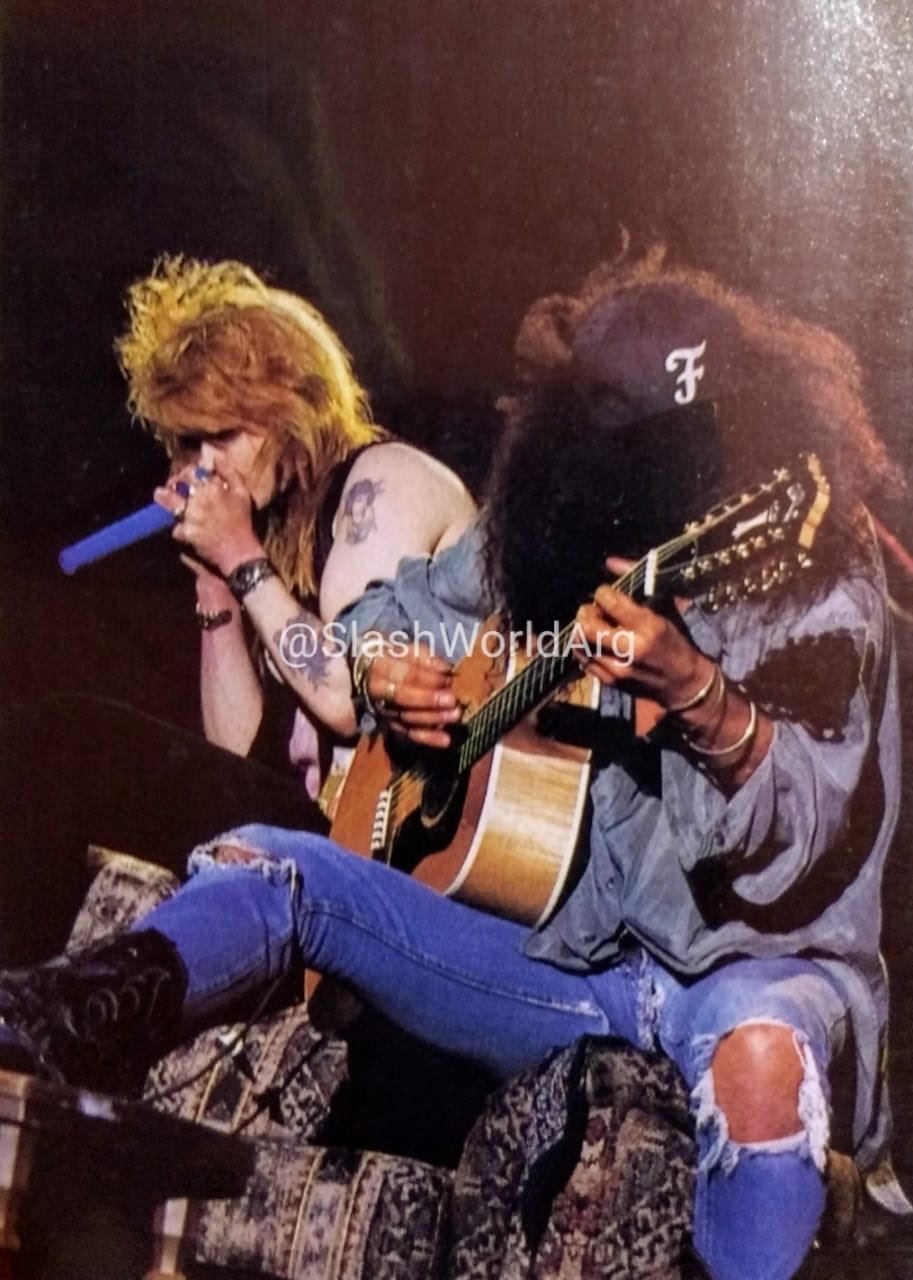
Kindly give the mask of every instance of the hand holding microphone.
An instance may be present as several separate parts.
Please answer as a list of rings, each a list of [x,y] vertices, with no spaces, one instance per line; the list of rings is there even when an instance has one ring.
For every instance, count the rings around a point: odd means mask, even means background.
[[[253,532],[250,519],[250,497],[244,485],[200,465],[195,465],[173,475],[167,484],[156,489],[154,502],[63,549],[58,558],[61,569],[68,574],[165,529],[172,528],[175,538],[192,546],[197,554],[222,569],[221,558],[232,560],[229,569],[240,560],[259,553],[260,545]]]
[[[263,547],[253,531],[251,518],[252,502],[247,488],[234,472],[227,468],[218,472],[198,465],[188,467],[171,477],[167,484],[156,489],[154,495],[155,501],[169,511],[174,521],[173,536],[175,540],[188,545],[200,559],[227,575],[239,562],[263,554]]]

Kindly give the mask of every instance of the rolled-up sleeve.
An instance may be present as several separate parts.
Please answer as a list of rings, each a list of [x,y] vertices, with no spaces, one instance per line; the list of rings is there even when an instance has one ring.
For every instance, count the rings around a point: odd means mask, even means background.
[[[729,797],[719,787],[711,769],[702,769],[680,752],[664,752],[663,793],[679,860],[689,874],[707,860],[722,859],[741,898],[760,904],[772,903],[802,880],[815,864],[837,847],[852,824],[864,770],[869,770],[876,785],[880,786],[879,768],[870,768],[879,750],[877,736],[889,657],[887,642],[888,621],[883,597],[870,583],[853,581],[797,617],[790,638],[834,636],[851,643],[857,669],[848,673],[852,685],[841,724],[816,729],[779,711],[772,711],[773,737],[766,756],[751,777]],[[878,796],[867,794],[866,803],[877,811]],[[804,673],[797,669],[794,679],[801,681]]]
[[[361,597],[341,611],[334,623],[353,652],[368,633],[405,635],[410,641],[420,640],[435,652],[449,660],[458,661],[471,646],[475,625],[494,607],[485,589],[481,545],[481,533],[477,525],[472,525],[460,540],[434,557],[420,556],[402,558],[392,579],[370,582]]]

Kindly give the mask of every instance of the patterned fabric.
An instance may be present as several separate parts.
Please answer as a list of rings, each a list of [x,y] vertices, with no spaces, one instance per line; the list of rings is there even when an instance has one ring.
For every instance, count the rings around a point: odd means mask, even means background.
[[[341,1041],[325,1038],[310,1025],[305,1006],[300,1004],[253,1024],[244,1034],[242,1054],[226,1055],[223,1037],[233,1039],[242,1027],[225,1027],[208,1030],[162,1059],[149,1075],[144,1096],[162,1110],[227,1131],[240,1131],[249,1137],[283,1133],[305,1139],[314,1138],[327,1116],[333,1096],[347,1077],[346,1045]]]
[[[238,1028],[208,1030],[158,1063],[147,1081],[146,1099],[167,1112],[257,1139],[257,1166],[243,1197],[200,1203],[188,1247],[190,1280],[248,1280],[266,1276],[289,1280],[569,1280],[679,1280],[692,1211],[694,1154],[685,1089],[671,1064],[610,1041],[581,1042],[495,1091],[469,1136],[456,1174],[409,1158],[312,1145],[347,1074],[346,1045],[315,1032],[302,1004],[258,1021],[244,1035],[242,1056],[220,1055],[220,1036]],[[175,891],[177,882],[167,871],[125,856],[105,854],[68,943],[74,950],[124,927]]]
[[[190,1252],[197,1263],[253,1274],[263,1273],[289,1280],[427,1280],[441,1276],[451,1177],[446,1171],[403,1158],[339,1149],[326,1149],[261,1138],[258,1144],[257,1167],[241,1200],[207,1202],[194,1229]]]
[[[468,1140],[455,1182],[452,1250],[447,1274],[455,1280],[578,1280],[582,1277],[678,1280],[692,1212],[694,1153],[684,1089],[672,1065],[614,1042],[589,1041],[557,1054],[535,1071],[518,1076],[496,1095]]]
[[[226,1057],[221,1036],[237,1033],[237,1026],[208,1030],[159,1061],[148,1078],[144,1096],[163,1111],[229,1131],[241,1129],[251,1137],[264,1133],[293,1133],[307,1139],[315,1134],[326,1117],[333,1095],[346,1078],[346,1052],[344,1043],[323,1037],[310,1026],[304,1005],[297,1005],[275,1016],[261,1020],[244,1035],[244,1057]],[[68,950],[78,950],[113,932],[120,932],[176,891],[179,881],[167,870],[127,855],[93,848],[89,856],[101,866],[85,898],[70,935]]]
[[[91,847],[88,858],[101,867],[88,891],[72,928],[67,945],[67,951],[79,950],[109,935],[126,929],[133,921],[146,914],[175,892],[179,883],[172,873],[157,865],[131,856]]]
[[[626,1280],[631,1277],[671,1280],[678,1275],[691,1224],[695,1160],[686,1089],[671,1062],[659,1056],[648,1056],[624,1046],[594,1044],[589,1055],[586,1089],[590,1112],[581,1152],[567,1185],[556,1197],[531,1275],[544,1280]]]

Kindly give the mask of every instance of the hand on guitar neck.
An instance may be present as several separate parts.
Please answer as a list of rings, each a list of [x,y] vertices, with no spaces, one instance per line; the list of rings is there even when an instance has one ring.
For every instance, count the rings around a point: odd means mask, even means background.
[[[724,786],[733,791],[750,777],[766,753],[772,734],[771,722],[742,693],[727,682],[711,660],[698,650],[671,621],[608,584],[598,588],[593,601],[581,606],[576,619],[580,641],[580,664],[605,686],[623,682],[637,693],[636,728],[644,736],[666,715],[673,715],[698,760],[718,774]],[[450,726],[459,721],[463,711],[453,690],[453,666],[421,647],[409,655],[380,652],[370,662],[364,682],[365,692],[387,728],[425,746],[445,749],[451,743]],[[606,563],[610,572],[619,576],[631,568],[631,562],[611,557]],[[683,613],[689,602],[684,598],[678,602]]]
[[[627,682],[638,692],[638,732],[650,731],[665,715],[674,715],[697,756],[720,774],[728,789],[734,790],[750,777],[766,754],[772,735],[771,722],[741,692],[725,680],[718,667],[668,619],[608,584],[598,588],[593,601],[580,607],[577,617],[578,629],[587,646],[581,645],[581,667],[605,685]],[[606,563],[611,572],[620,575],[631,568],[634,562],[611,558]],[[690,602],[682,598],[676,602],[683,614]]]

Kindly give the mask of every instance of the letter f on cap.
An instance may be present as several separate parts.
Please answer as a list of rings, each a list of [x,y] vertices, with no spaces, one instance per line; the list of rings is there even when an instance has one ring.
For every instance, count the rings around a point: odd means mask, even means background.
[[[665,370],[670,373],[679,372],[676,380],[677,388],[674,394],[674,401],[680,405],[687,405],[694,401],[697,393],[697,386],[705,371],[704,366],[697,363],[705,353],[707,344],[705,339],[699,346],[678,348],[670,351],[665,360]]]

